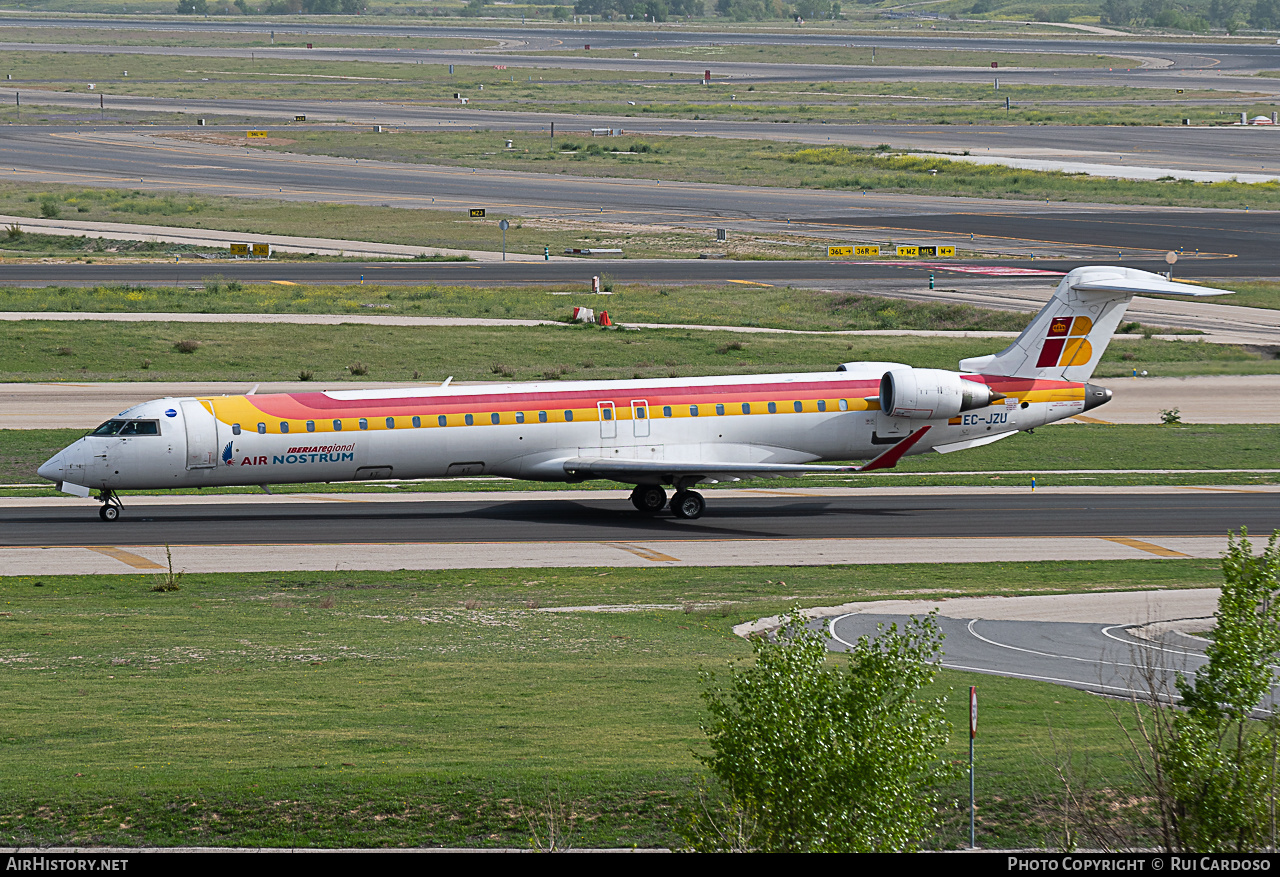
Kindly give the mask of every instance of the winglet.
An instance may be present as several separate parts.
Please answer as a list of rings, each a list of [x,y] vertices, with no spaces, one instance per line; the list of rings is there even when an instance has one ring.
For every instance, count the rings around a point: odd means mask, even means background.
[[[862,472],[895,467],[900,459],[933,427],[924,426],[897,443],[864,465],[857,467],[856,471]]]

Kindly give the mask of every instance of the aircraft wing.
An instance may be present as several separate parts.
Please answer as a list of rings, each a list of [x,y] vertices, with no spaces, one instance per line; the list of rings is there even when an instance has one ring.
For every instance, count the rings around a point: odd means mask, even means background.
[[[603,458],[575,458],[564,461],[564,470],[573,478],[584,479],[602,478],[629,483],[661,482],[666,483],[687,479],[710,482],[736,481],[760,478],[795,477],[811,473],[848,473],[895,467],[900,458],[932,428],[925,426],[906,437],[869,462],[860,466],[839,466],[816,464],[789,464],[662,460],[630,460]]]

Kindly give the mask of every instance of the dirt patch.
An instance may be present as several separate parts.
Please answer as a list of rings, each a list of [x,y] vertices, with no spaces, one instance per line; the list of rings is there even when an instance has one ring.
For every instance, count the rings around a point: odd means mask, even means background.
[[[244,134],[236,135],[212,132],[208,133],[167,132],[163,134],[148,135],[158,138],[213,144],[223,146],[249,146],[248,139]],[[287,146],[294,144],[298,140],[284,137],[269,136],[264,138],[254,138],[253,145]]]

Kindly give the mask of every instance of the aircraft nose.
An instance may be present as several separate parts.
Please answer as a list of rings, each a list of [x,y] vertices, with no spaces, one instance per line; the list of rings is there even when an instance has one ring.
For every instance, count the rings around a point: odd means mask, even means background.
[[[64,480],[64,474],[66,470],[63,453],[60,451],[38,468],[37,473],[40,477],[53,482],[60,482]]]

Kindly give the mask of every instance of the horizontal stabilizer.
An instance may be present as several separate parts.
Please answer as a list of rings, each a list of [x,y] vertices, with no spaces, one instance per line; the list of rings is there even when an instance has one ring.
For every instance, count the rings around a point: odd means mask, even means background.
[[[1072,289],[1083,292],[1096,292],[1117,293],[1133,295],[1154,294],[1205,297],[1232,294],[1231,291],[1199,286],[1167,280],[1156,275],[1150,275],[1146,277],[1118,277],[1099,280],[1087,280],[1072,285]]]

